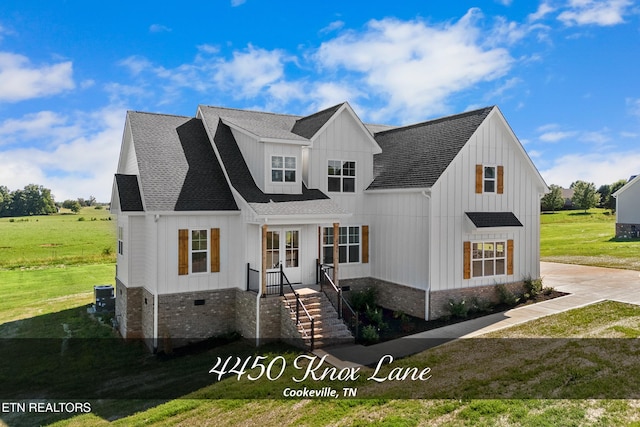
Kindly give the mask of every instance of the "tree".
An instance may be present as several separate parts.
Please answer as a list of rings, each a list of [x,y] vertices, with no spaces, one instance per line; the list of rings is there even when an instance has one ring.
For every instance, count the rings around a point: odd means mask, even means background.
[[[607,184],[604,184],[599,187],[597,191],[600,195],[600,199],[598,205],[598,207],[606,208],[608,201],[609,198],[611,194],[611,186]]]
[[[603,207],[609,209],[613,212],[617,211],[616,210],[616,198],[612,195],[623,187],[628,181],[621,179],[610,185],[610,193]]]
[[[10,216],[11,212],[12,198],[12,194],[6,186],[0,186],[0,217],[5,217]]]
[[[65,200],[63,203],[62,207],[68,209],[70,209],[72,212],[77,213],[80,211],[82,206],[78,200]]]
[[[565,200],[562,194],[562,187],[553,184],[549,187],[551,191],[543,196],[541,202],[542,210],[549,211],[555,211],[562,208],[565,204]]]
[[[583,181],[577,181],[571,184],[570,188],[574,190],[574,193],[572,198],[572,202],[574,206],[580,209],[584,209],[586,214],[587,210],[596,206],[600,200],[600,196],[597,192],[594,184]]]

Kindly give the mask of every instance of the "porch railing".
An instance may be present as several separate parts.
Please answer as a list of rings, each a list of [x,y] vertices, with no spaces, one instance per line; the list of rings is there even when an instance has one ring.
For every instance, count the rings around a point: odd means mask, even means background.
[[[249,262],[247,265],[247,283],[246,290],[255,292],[259,294],[259,280],[260,272],[257,270],[251,268]]]
[[[357,341],[359,334],[359,318],[358,314],[350,305],[344,297],[342,293],[342,289],[335,284],[331,277],[332,273],[334,267],[318,263],[318,272],[320,288],[325,294],[336,310],[340,319],[342,319],[354,334],[354,337]]]

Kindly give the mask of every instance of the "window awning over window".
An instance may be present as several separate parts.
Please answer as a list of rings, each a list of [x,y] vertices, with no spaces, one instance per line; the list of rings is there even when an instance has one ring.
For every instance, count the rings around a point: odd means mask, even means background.
[[[486,228],[509,227],[522,227],[523,225],[512,212],[466,212],[466,214],[476,228]]]

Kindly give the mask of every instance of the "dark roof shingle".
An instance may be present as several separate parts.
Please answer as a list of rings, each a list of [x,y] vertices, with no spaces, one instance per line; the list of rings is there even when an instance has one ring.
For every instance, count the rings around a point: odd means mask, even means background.
[[[297,120],[292,128],[292,132],[305,138],[309,139],[313,137],[322,127],[336,112],[343,104],[339,104],[309,116],[303,117]]]
[[[523,225],[512,212],[466,212],[467,216],[477,228],[504,227],[522,227]]]
[[[493,106],[477,110],[413,125],[376,133],[374,137],[383,152],[374,156],[374,179],[368,189],[423,188],[432,187],[455,157],[492,110]]]
[[[135,175],[116,174],[115,177],[119,199],[120,206],[120,210],[124,212],[140,212],[144,210],[142,200],[138,183],[137,176]]]

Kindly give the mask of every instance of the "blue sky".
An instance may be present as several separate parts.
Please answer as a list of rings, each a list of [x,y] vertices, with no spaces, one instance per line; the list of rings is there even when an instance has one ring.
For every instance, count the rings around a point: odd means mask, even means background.
[[[605,185],[640,172],[640,5],[631,0],[544,0],[540,2],[505,0],[474,2],[381,1],[357,2],[325,0],[321,2],[246,0],[221,0],[197,2],[120,1],[96,2],[69,0],[26,1],[3,0],[0,4],[0,184],[14,190],[32,182],[52,189],[56,200],[94,196],[108,202],[118,157],[126,110],[134,110],[194,116],[198,103],[304,115],[347,100],[365,122],[392,124],[413,123],[489,105],[498,105],[548,184],[568,185],[577,179]]]

